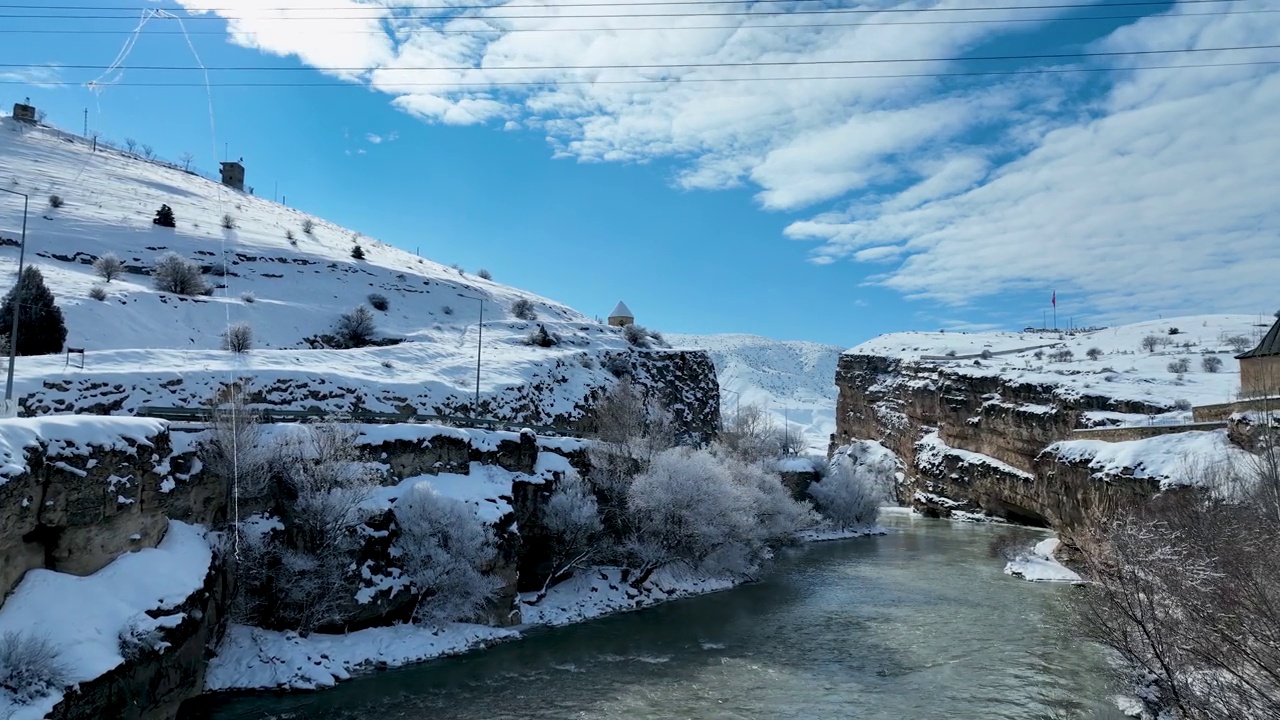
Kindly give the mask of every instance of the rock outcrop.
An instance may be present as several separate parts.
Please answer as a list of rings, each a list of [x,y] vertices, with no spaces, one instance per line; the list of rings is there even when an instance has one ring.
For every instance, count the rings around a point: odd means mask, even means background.
[[[839,394],[833,449],[859,439],[877,440],[898,454],[908,470],[896,489],[900,501],[934,517],[964,513],[1001,518],[1032,525],[1051,526],[1070,535],[1070,530],[1152,495],[1160,483],[1121,475],[1100,483],[1093,472],[1060,463],[1044,450],[1054,443],[1071,438],[1073,430],[1089,425],[1088,411],[1153,414],[1168,411],[1166,407],[1096,395],[1062,392],[1058,386],[1018,382],[993,373],[958,372],[953,364],[848,353],[841,358],[836,378]]]

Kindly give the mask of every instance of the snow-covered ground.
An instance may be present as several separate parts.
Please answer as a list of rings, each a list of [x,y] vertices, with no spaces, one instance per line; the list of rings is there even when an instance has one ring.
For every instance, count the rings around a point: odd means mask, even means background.
[[[1198,405],[1232,402],[1239,391],[1238,364],[1226,339],[1242,335],[1255,344],[1275,320],[1269,316],[1235,315],[1203,315],[1155,320],[1076,334],[1029,332],[906,332],[883,335],[846,351],[850,354],[883,356],[935,364],[958,374],[985,377],[999,376],[1007,381],[1055,386],[1054,395],[1066,399],[1088,394],[1171,407],[1180,399]],[[1207,372],[1201,365],[1205,356],[1214,356],[1223,362],[1221,372]],[[1170,342],[1151,351],[1142,347],[1143,339],[1150,335]],[[1120,425],[1145,423],[1147,416],[1118,417],[1109,420]],[[1170,372],[1169,364],[1184,358],[1190,363],[1188,373]],[[1057,350],[1071,350],[1071,360],[1053,361],[1050,356]],[[1096,360],[1087,356],[1095,347],[1101,353]],[[992,353],[990,358],[979,357],[985,351]]]
[[[446,399],[465,404],[473,391],[481,305],[484,313],[481,394],[490,399],[539,382],[548,398],[545,413],[569,412],[588,386],[611,380],[597,361],[601,352],[626,348],[621,333],[559,303],[428,260],[268,200],[241,193],[195,175],[104,148],[92,153],[86,143],[54,131],[0,119],[0,183],[32,197],[26,260],[39,266],[67,319],[67,346],[86,349],[83,369],[59,356],[18,359],[16,388],[20,396],[39,391],[48,411],[66,411],[57,401],[67,395],[93,392],[80,385],[142,387],[118,409],[128,411],[140,404],[188,405],[207,400],[218,383],[248,375],[260,389],[288,380],[327,378],[316,393],[279,391],[279,402],[325,406],[358,393],[367,409],[393,411],[408,403],[424,414]],[[366,303],[371,292],[386,296],[389,308],[375,313],[379,337],[404,341],[399,346],[350,350],[311,350],[305,339],[329,333],[340,314]],[[217,289],[209,297],[183,297],[155,290],[146,271],[160,254],[171,251],[202,264],[207,270],[225,264],[226,276],[204,275]],[[11,278],[17,263],[23,204],[10,195],[0,206],[0,276]],[[221,350],[221,336],[230,322],[252,325],[255,349],[242,357]],[[115,253],[129,271],[105,285],[88,264],[102,254]],[[525,339],[541,322],[564,341],[550,349],[527,346]],[[173,230],[151,223],[160,204],[171,205],[178,224]],[[534,304],[536,323],[514,317],[512,305],[521,298]],[[88,295],[94,286],[105,286],[108,298],[99,302]],[[59,209],[47,203],[55,193],[65,202]],[[351,257],[357,243],[366,255],[361,261]],[[221,227],[224,213],[233,219],[234,229]],[[600,298],[602,314],[616,298]]]
[[[1231,443],[1225,430],[1184,432],[1131,441],[1109,442],[1094,440],[1061,441],[1052,445],[1044,451],[1055,454],[1064,462],[1086,462],[1094,477],[1102,480],[1123,475],[1158,480],[1162,490],[1193,482],[1207,471],[1223,467],[1247,467],[1252,455]]]
[[[702,349],[709,352],[715,364],[722,393],[722,407],[727,417],[732,414],[737,403],[758,405],[768,411],[780,426],[786,421],[804,432],[812,450],[826,453],[830,435],[835,431],[835,411],[837,392],[834,384],[836,367],[843,348],[804,341],[778,341],[758,336],[738,334],[702,335],[667,334],[666,339],[675,347]]]
[[[57,663],[63,667],[67,686],[93,680],[124,662],[121,652],[121,634],[130,632],[145,642],[151,630],[179,625],[186,615],[175,610],[204,584],[213,556],[202,530],[173,520],[158,547],[125,554],[91,576],[82,577],[40,569],[29,571],[0,609],[0,638],[10,633],[33,635],[47,640],[57,652]],[[20,703],[0,688],[0,716],[12,720],[26,720],[43,717],[64,696],[60,689],[29,703]]]
[[[1038,542],[1027,554],[1007,563],[1004,572],[1010,575],[1034,582],[1066,582],[1077,583],[1082,581],[1080,576],[1057,561],[1053,554],[1061,543],[1055,536]]]

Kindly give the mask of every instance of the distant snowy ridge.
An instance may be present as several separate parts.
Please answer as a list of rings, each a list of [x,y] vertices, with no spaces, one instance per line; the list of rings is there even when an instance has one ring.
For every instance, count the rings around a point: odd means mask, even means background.
[[[835,431],[835,410],[837,393],[834,378],[842,347],[803,341],[779,341],[749,334],[723,334],[713,335],[667,334],[666,339],[675,347],[702,349],[709,352],[715,365],[722,392],[722,407],[727,419],[734,411],[736,404],[756,404],[767,410],[780,425],[787,420],[805,433],[813,450],[825,453],[830,435]]]

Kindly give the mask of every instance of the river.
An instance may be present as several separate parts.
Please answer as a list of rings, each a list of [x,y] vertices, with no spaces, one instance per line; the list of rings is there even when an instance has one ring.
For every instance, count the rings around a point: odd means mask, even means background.
[[[673,718],[848,720],[985,720],[1001,718],[1117,720],[1123,716],[1110,705],[1101,652],[1079,639],[1065,626],[1062,599],[1071,587],[1027,583],[1002,574],[1002,563],[989,557],[986,548],[997,527],[892,515],[883,519],[890,535],[809,545],[782,553],[761,583],[559,629],[536,629],[519,641],[464,656],[373,674],[319,693],[218,698],[191,719],[404,720],[601,719],[654,720]],[[1043,535],[1027,529],[1029,540]]]

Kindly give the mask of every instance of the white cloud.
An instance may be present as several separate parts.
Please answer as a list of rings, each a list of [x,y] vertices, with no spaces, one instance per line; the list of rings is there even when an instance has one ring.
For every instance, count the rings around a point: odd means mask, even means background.
[[[1272,295],[1280,247],[1273,234],[1280,225],[1280,138],[1271,127],[1280,109],[1280,75],[1270,67],[1128,70],[1127,65],[1266,59],[1259,55],[1118,58],[1111,73],[954,80],[907,78],[745,81],[752,78],[945,72],[973,67],[943,62],[849,66],[641,68],[637,65],[816,61],[956,56],[1024,24],[876,25],[778,28],[779,17],[571,18],[586,11],[553,5],[518,11],[503,4],[441,20],[438,11],[388,10],[389,2],[328,1],[316,11],[316,0],[272,0],[285,11],[256,10],[250,0],[180,0],[191,9],[229,8],[234,41],[304,62],[389,94],[398,108],[429,121],[450,124],[496,123],[544,132],[557,156],[600,162],[676,158],[675,184],[691,190],[751,186],[763,208],[796,211],[830,202],[787,228],[786,236],[816,243],[810,261],[823,266],[843,261],[877,264],[874,282],[910,295],[966,306],[985,296],[1052,284],[1075,291],[1102,315],[1133,316],[1163,311],[1252,308]],[[1200,15],[1136,21],[1098,42],[1097,49],[1122,51],[1271,43],[1280,33],[1280,19],[1264,14]],[[732,24],[721,30],[519,32],[510,30]],[[869,22],[907,22],[938,17],[900,12],[856,17]],[[662,9],[662,13],[724,11],[710,5]],[[682,80],[665,84],[612,84],[656,78]],[[521,20],[501,19],[515,14],[553,16]],[[943,0],[938,7],[962,7],[960,0]]]
[[[0,70],[0,80],[9,83],[19,83],[47,89],[61,87],[61,77],[59,69],[55,66],[43,66],[34,66],[4,70]]]

